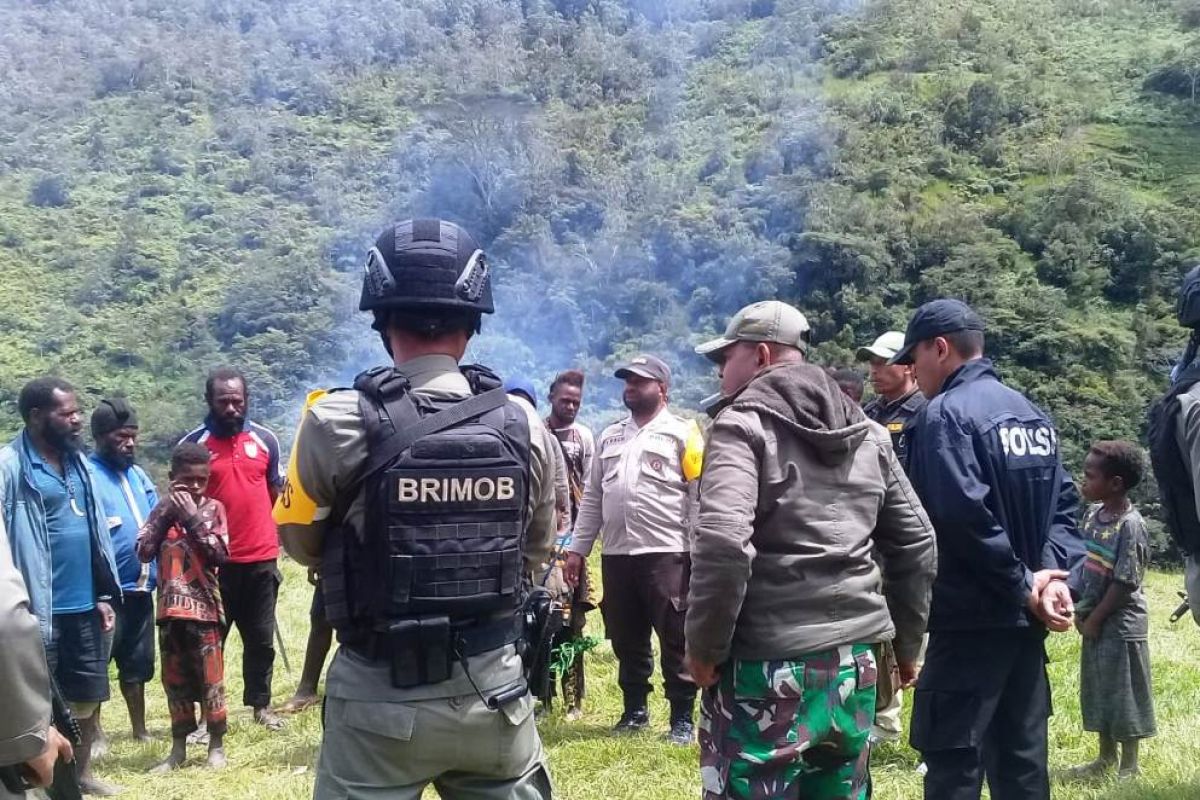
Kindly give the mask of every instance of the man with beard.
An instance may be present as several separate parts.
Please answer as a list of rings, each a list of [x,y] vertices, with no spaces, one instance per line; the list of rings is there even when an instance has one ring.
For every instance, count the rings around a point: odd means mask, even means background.
[[[569,369],[557,375],[549,390],[551,410],[545,422],[559,442],[567,464],[570,510],[570,528],[575,524],[595,449],[593,431],[575,420],[580,409],[585,376],[581,370]]]
[[[228,518],[229,558],[219,570],[219,587],[225,606],[224,638],[235,624],[243,640],[244,704],[254,708],[254,720],[272,730],[280,729],[282,721],[270,708],[273,670],[275,612],[281,576],[276,563],[280,545],[271,512],[282,482],[278,439],[269,429],[247,419],[248,391],[245,376],[234,368],[222,367],[211,372],[206,382],[205,397],[210,411],[204,423],[182,439],[205,445],[212,455],[211,473],[206,495],[224,504]]]
[[[570,586],[579,586],[584,563],[598,535],[602,540],[603,612],[606,629],[619,663],[619,681],[624,697],[624,712],[614,730],[621,733],[640,731],[649,725],[647,702],[653,665],[651,629],[659,636],[665,693],[671,707],[669,741],[685,746],[694,739],[694,707],[697,689],[684,664],[684,621],[690,569],[690,534],[703,443],[697,426],[667,411],[670,368],[653,355],[639,355],[614,373],[617,378],[625,381],[624,402],[631,416],[606,428],[600,437],[567,556],[566,579]]]
[[[570,545],[595,447],[594,438],[590,429],[575,420],[580,408],[585,376],[581,370],[570,369],[557,374],[548,392],[552,410],[544,422],[557,439],[566,469],[569,516],[560,531],[559,544],[555,554],[555,570],[565,570],[565,548]],[[557,635],[555,646],[569,648],[574,655],[562,675],[562,692],[568,720],[578,720],[582,715],[582,702],[586,691],[583,652],[586,646],[583,631],[586,624],[586,613],[596,606],[595,594],[584,563],[577,586],[565,588],[563,600],[563,628]]]
[[[155,631],[153,593],[156,586],[156,566],[139,562],[136,551],[137,534],[159,499],[153,482],[135,462],[139,426],[135,409],[122,396],[100,401],[90,419],[95,450],[88,459],[96,475],[97,496],[107,519],[108,531],[112,540],[122,591],[122,601],[115,605],[116,621],[111,657],[117,664],[120,689],[127,706],[134,738],[140,741],[150,741],[145,722],[145,685],[154,675],[155,653],[154,645]]]
[[[81,452],[82,417],[73,387],[62,379],[43,376],[23,386],[17,403],[26,428],[0,452],[0,500],[14,560],[23,575],[30,597],[30,605],[39,622],[50,669],[81,727],[82,745],[76,753],[81,787],[87,793],[104,797],[118,791],[92,775],[90,750],[97,732],[96,709],[109,695],[104,637],[116,622],[111,604],[121,598],[120,582],[104,510],[98,500],[94,474]]]

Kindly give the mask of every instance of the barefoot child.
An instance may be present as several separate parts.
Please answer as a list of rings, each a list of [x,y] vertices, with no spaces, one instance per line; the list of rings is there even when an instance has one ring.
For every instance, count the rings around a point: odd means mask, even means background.
[[[1098,776],[1118,765],[1120,777],[1132,777],[1138,773],[1138,740],[1156,734],[1151,689],[1147,604],[1141,586],[1148,555],[1147,533],[1143,520],[1126,495],[1141,481],[1144,467],[1140,449],[1130,442],[1104,441],[1094,444],[1085,461],[1082,495],[1093,504],[1087,509],[1081,526],[1089,553],[1081,580],[1076,625],[1083,637],[1081,663],[1081,704],[1084,729],[1099,734],[1100,750],[1098,760],[1071,771],[1075,777]]]
[[[187,735],[197,729],[194,704],[199,701],[209,734],[208,767],[219,768],[226,764],[222,738],[226,730],[226,707],[223,680],[223,658],[220,628],[224,615],[217,579],[217,567],[228,558],[226,513],[221,502],[203,496],[209,480],[209,451],[202,445],[184,442],[173,450],[169,476],[171,483],[167,496],[152,510],[138,536],[138,557],[144,562],[158,558],[158,594],[157,613],[163,682],[170,712],[173,744],[169,757],[152,771],[165,772],[185,763]]]

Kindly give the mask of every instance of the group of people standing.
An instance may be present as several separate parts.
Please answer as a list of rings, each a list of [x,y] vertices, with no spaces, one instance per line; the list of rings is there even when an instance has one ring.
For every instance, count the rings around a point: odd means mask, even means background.
[[[916,310],[904,334],[887,333],[863,349],[878,396],[863,412],[828,372],[806,364],[808,325],[798,310],[774,301],[751,305],[734,316],[724,336],[697,349],[718,363],[722,391],[708,438],[692,547],[686,637],[689,673],[705,691],[701,732],[701,775],[706,798],[862,798],[869,795],[871,743],[898,735],[897,692],[912,688],[912,743],[925,761],[925,796],[931,800],[978,798],[985,779],[994,798],[1049,798],[1047,723],[1051,708],[1044,642],[1047,632],[1078,627],[1084,638],[1081,692],[1085,728],[1100,734],[1100,756],[1071,774],[1086,778],[1118,766],[1123,777],[1137,774],[1137,741],[1155,733],[1141,580],[1147,560],[1146,529],[1127,498],[1144,470],[1139,448],[1128,442],[1099,442],[1090,451],[1081,488],[1092,505],[1079,520],[1076,486],[1062,466],[1057,430],[1043,411],[1002,382],[984,352],[984,321],[960,300],[935,300]]]
[[[671,369],[657,357],[642,354],[617,370],[630,416],[602,432],[574,527],[566,537],[566,584],[579,586],[596,538],[602,543],[603,618],[617,658],[625,709],[614,730],[627,733],[647,727],[651,629],[658,635],[665,693],[671,708],[669,740],[689,744],[697,686],[703,689],[700,736],[702,781],[706,798],[859,798],[868,794],[870,749],[900,736],[901,691],[910,690],[913,707],[911,742],[922,755],[927,798],[977,798],[986,779],[995,798],[1049,798],[1047,731],[1051,693],[1045,670],[1045,635],[1074,625],[1084,637],[1081,678],[1084,726],[1100,735],[1099,758],[1068,773],[1086,779],[1116,767],[1125,778],[1138,774],[1138,742],[1155,733],[1142,579],[1149,555],[1145,525],[1127,497],[1146,469],[1140,449],[1128,442],[1097,442],[1089,452],[1080,486],[1090,505],[1080,516],[1076,485],[1062,465],[1057,431],[1043,411],[1002,382],[984,354],[984,321],[960,300],[938,300],[918,309],[906,332],[887,331],[857,353],[868,364],[875,397],[861,409],[838,375],[806,363],[810,327],[801,312],[776,300],[752,304],[732,318],[725,335],[696,349],[717,363],[722,391],[708,411],[714,420],[702,445],[693,424],[667,410]]]
[[[208,723],[210,765],[224,763],[221,645],[235,623],[245,642],[246,702],[261,725],[279,724],[270,707],[276,538],[315,578],[314,631],[296,705],[312,701],[332,628],[341,644],[328,671],[315,798],[419,798],[431,783],[442,797],[546,800],[553,789],[534,719],[531,666],[548,626],[568,657],[560,669],[567,716],[583,710],[584,615],[595,603],[586,559],[599,542],[604,627],[616,655],[624,704],[616,732],[646,730],[656,634],[672,743],[689,746],[698,737],[705,800],[793,797],[858,800],[869,796],[871,747],[898,735],[901,691],[912,699],[911,742],[924,760],[927,799],[978,800],[984,780],[997,800],[1049,798],[1047,723],[1051,708],[1044,638],[1075,625],[1085,637],[1081,684],[1085,727],[1100,734],[1100,757],[1077,774],[1137,773],[1137,741],[1154,733],[1142,576],[1147,558],[1146,529],[1127,498],[1143,474],[1141,452],[1129,442],[1097,442],[1085,463],[1081,490],[1092,504],[1080,518],[1077,488],[1062,464],[1058,432],[1046,413],[1002,381],[984,352],[984,321],[962,301],[941,298],[917,308],[904,333],[888,332],[861,349],[877,396],[863,409],[828,371],[809,363],[811,329],[801,311],[777,300],[752,303],[732,317],[723,335],[695,348],[715,364],[720,383],[707,430],[670,410],[671,368],[652,354],[633,356],[615,371],[629,415],[594,436],[578,421],[584,375],[568,369],[550,385],[548,418],[538,416],[536,390],[460,360],[493,305],[490,264],[470,234],[448,221],[417,218],[388,227],[368,252],[361,301],[394,364],[360,374],[352,388],[309,395],[282,482],[275,437],[246,419],[247,381],[233,370],[213,372],[205,389],[211,415],[175,451],[164,498],[133,463],[137,420],[125,401],[104,401],[93,417],[96,454],[80,456],[81,415],[72,387],[53,378],[32,382],[20,395],[25,431],[0,454],[0,485],[9,547],[0,547],[0,571],[10,552],[30,598],[22,635],[45,650],[51,672],[92,738],[96,705],[107,698],[108,631],[136,732],[144,732],[141,691],[154,661],[145,593],[159,581],[157,620],[174,746],[163,770],[182,764],[198,701]],[[63,743],[45,724],[45,679],[0,684],[27,726],[0,743],[0,763],[26,762],[37,777]],[[106,792],[88,770],[86,741],[78,761],[91,792]]]
[[[32,380],[21,389],[18,402],[24,428],[0,453],[0,496],[3,500],[3,550],[18,576],[39,636],[20,642],[28,651],[44,655],[49,677],[79,724],[82,740],[74,751],[82,791],[104,797],[120,790],[95,777],[91,755],[102,748],[99,707],[110,698],[108,663],[114,661],[134,738],[148,742],[144,686],[154,677],[157,645],[171,720],[173,751],[156,769],[165,770],[183,765],[187,739],[209,742],[208,766],[224,766],[223,736],[226,728],[223,645],[234,626],[243,640],[244,703],[252,708],[254,721],[276,731],[283,722],[270,706],[274,657],[275,606],[281,577],[276,565],[279,547],[271,510],[282,481],[279,444],[271,431],[247,418],[248,392],[244,375],[224,367],[209,374],[204,393],[209,413],[203,424],[185,436],[172,453],[166,491],[160,494],[150,476],[136,463],[141,426],[134,406],[120,395],[101,400],[89,417],[93,447],[86,453],[83,440],[83,412],[72,384],[54,376]],[[29,699],[27,685],[6,679],[0,692],[12,703]],[[198,732],[196,704],[208,729]]]

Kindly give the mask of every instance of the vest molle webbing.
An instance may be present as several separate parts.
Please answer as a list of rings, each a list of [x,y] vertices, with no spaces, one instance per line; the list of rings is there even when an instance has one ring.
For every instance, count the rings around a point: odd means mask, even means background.
[[[438,404],[412,394],[401,373],[383,368],[365,373],[355,382],[366,427],[369,453],[365,477],[366,505],[365,528],[361,536],[331,536],[323,576],[329,617],[343,643],[361,642],[416,617],[445,616],[457,627],[512,618],[524,600],[524,534],[527,526],[530,466],[530,432],[525,414],[506,399],[497,377],[478,368],[464,368],[475,395],[462,401]]]

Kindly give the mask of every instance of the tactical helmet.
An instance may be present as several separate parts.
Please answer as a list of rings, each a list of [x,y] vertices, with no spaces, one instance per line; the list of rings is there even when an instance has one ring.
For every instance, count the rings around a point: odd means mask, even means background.
[[[436,219],[415,219],[398,222],[380,235],[367,255],[359,310],[375,312],[377,329],[391,311],[409,311],[432,315],[442,311],[480,315],[494,312],[489,267],[483,252],[471,235],[454,223]]]
[[[1184,277],[1181,286],[1177,309],[1177,319],[1181,326],[1192,328],[1200,328],[1200,264],[1196,264]]]

